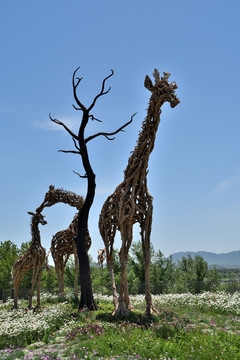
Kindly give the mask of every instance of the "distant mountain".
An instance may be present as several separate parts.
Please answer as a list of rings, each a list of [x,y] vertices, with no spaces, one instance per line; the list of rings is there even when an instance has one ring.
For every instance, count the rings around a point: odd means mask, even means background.
[[[218,253],[220,254],[210,252],[202,251],[193,252],[189,251],[185,252],[178,252],[171,255],[174,262],[177,262],[177,260],[181,260],[183,256],[184,257],[187,257],[188,254],[193,258],[197,255],[201,256],[208,264],[211,268],[214,264],[216,267],[235,268],[240,268],[240,250],[238,251],[234,251],[227,253]]]

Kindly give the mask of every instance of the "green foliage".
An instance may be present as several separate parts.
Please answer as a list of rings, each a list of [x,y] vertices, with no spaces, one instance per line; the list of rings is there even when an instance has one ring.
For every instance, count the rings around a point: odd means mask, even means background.
[[[22,243],[20,248],[9,240],[0,243],[0,290],[9,290],[12,288],[11,281],[12,281],[11,270],[13,266],[16,259],[28,250],[30,242],[26,242]],[[57,278],[53,267],[50,274],[45,267],[42,274],[42,288],[48,289],[50,291],[53,287],[57,285]],[[25,294],[25,289],[29,289],[31,288],[32,275],[32,271],[28,271],[25,275],[20,284],[19,297]],[[23,294],[22,289],[24,289],[24,293]]]
[[[166,293],[170,292],[171,288],[171,283],[176,280],[175,279],[176,273],[176,268],[174,263],[173,262],[171,257],[169,258],[165,258],[162,252],[160,250],[155,254],[154,255],[153,260],[151,265],[150,268],[150,276],[151,286],[152,286],[151,290],[153,294],[162,293]]]
[[[199,293],[205,289],[204,278],[205,280],[208,270],[208,265],[206,261],[204,261],[202,257],[197,255],[193,259],[189,254],[188,257],[182,257],[182,260],[178,261],[178,282],[183,285],[183,289],[185,292],[189,291],[193,293]]]
[[[9,240],[0,243],[0,289],[8,289],[10,285],[10,283],[12,279],[11,274],[11,270],[13,265],[15,261],[18,257],[20,253],[20,252],[16,245],[14,244]]]
[[[151,244],[150,251],[151,258],[150,271],[150,285],[152,294],[173,293],[182,293],[189,292],[196,294],[206,290],[211,291],[217,289],[227,291],[232,293],[240,289],[239,279],[240,273],[240,269],[218,269],[214,268],[209,270],[207,263],[200,255],[193,258],[189,255],[176,264],[173,262],[171,257],[166,258],[160,250],[156,252]],[[130,251],[127,271],[129,290],[131,294],[145,294],[145,278],[144,261],[141,240],[133,243]],[[29,248],[29,243],[23,243],[20,249],[9,240],[0,244],[0,288],[10,293],[6,296],[11,296],[11,287],[9,284],[11,280],[11,269],[17,257],[25,252]],[[94,293],[99,293],[107,295],[112,294],[111,281],[108,268],[105,262],[102,270],[90,255],[90,265],[93,289]],[[54,267],[50,267],[51,271],[49,273],[45,267],[42,274],[42,279],[41,288],[50,291],[58,289],[56,273]],[[70,256],[65,269],[64,278],[65,288],[73,292],[75,285],[75,265],[73,256]],[[120,277],[121,269],[118,254],[118,250],[114,248],[113,257],[113,266],[117,291],[119,291]],[[27,296],[26,289],[31,289],[32,271],[28,271],[25,276],[20,285],[19,297]],[[226,280],[226,283],[219,284],[221,279]],[[235,281],[228,281],[232,279]]]
[[[133,270],[134,273],[136,277],[139,281],[140,283],[144,283],[145,279],[145,275],[144,260],[142,246],[141,241],[136,241],[138,242],[132,243],[131,250],[131,255],[129,258],[129,265]],[[154,250],[152,244],[150,247],[150,259],[151,259],[154,253]]]
[[[67,286],[73,289],[75,288],[75,264],[74,257],[75,256],[71,255],[68,260],[67,264],[65,268],[64,275],[64,282],[65,286]]]
[[[41,287],[46,290],[52,292],[53,292],[56,287],[57,289],[58,284],[57,277],[55,270],[56,269],[52,266],[49,266],[49,269],[44,268],[42,274],[41,283]]]

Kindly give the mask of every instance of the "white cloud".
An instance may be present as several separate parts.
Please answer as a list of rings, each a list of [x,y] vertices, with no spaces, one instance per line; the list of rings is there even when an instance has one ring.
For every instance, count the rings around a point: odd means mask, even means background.
[[[53,131],[66,131],[63,126],[57,124],[53,122],[49,119],[49,121],[34,121],[32,122],[33,126],[38,128],[42,130]],[[80,120],[75,117],[63,117],[61,118],[57,119],[63,123],[72,131],[76,130],[78,127],[79,121]]]
[[[213,194],[217,194],[222,192],[226,189],[229,188],[234,185],[238,182],[240,182],[240,175],[238,175],[231,178],[229,178],[219,183],[216,187],[213,192]]]

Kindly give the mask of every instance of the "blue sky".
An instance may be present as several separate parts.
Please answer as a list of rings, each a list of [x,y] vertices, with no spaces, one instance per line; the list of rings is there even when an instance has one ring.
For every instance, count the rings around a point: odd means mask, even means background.
[[[161,72],[166,71],[171,73],[170,80],[178,83],[177,94],[182,103],[172,110],[167,103],[163,106],[155,147],[149,161],[148,188],[154,199],[154,210],[151,240],[156,250],[160,249],[167,256],[173,252],[206,250],[219,253],[239,250],[240,218],[240,144],[239,97],[240,68],[239,37],[240,29],[239,16],[240,6],[239,1],[162,1],[158,0],[140,1],[92,1],[84,2],[79,0],[21,1],[15,0],[1,3],[0,26],[1,41],[0,74],[0,125],[0,167],[1,171],[0,202],[0,241],[11,240],[18,245],[31,239],[28,211],[34,211],[40,204],[50,184],[85,195],[86,191],[86,181],[76,176],[72,171],[82,172],[81,159],[74,155],[59,153],[58,149],[72,149],[72,138],[62,129],[52,124],[48,117],[49,112],[55,117],[65,122],[72,130],[77,130],[81,118],[79,112],[73,110],[72,73],[80,65],[79,76],[84,78],[79,88],[78,96],[87,107],[100,89],[102,80],[113,68],[116,74],[106,82],[112,87],[110,93],[99,100],[93,114],[104,122],[89,122],[88,134],[103,131],[113,131],[129,120],[132,114],[137,113],[133,123],[111,143],[103,138],[94,139],[88,146],[92,166],[96,174],[97,185],[95,201],[90,213],[89,226],[93,244],[89,253],[96,259],[98,249],[104,246],[98,231],[98,217],[105,200],[122,180],[129,156],[135,145],[144,118],[150,94],[143,86],[145,75],[151,75],[155,67]],[[48,224],[41,228],[42,243],[48,250],[53,233],[68,227],[76,211],[66,205],[56,205],[44,212]],[[140,239],[137,225],[134,231],[134,242]],[[119,235],[116,240],[116,247],[120,248]]]

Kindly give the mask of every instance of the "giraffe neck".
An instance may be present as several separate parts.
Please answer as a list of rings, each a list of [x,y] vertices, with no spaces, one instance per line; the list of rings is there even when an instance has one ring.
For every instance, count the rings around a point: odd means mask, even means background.
[[[152,94],[147,111],[147,115],[145,119],[142,124],[142,128],[139,134],[138,140],[136,145],[132,154],[129,158],[128,164],[124,172],[124,178],[126,182],[130,178],[134,178],[137,173],[140,174],[140,173],[145,174],[148,166],[149,157],[154,147],[156,135],[160,121],[161,105],[159,102],[154,100],[154,94]]]
[[[31,234],[32,236],[31,247],[37,247],[41,246],[40,233],[38,225],[39,225],[39,223],[33,216],[31,223]]]
[[[69,228],[72,232],[76,234],[77,232],[77,228],[78,222],[79,212],[75,214],[74,218],[69,226]]]

